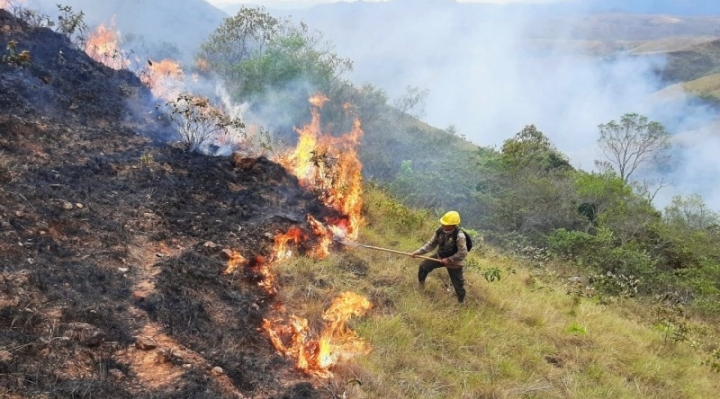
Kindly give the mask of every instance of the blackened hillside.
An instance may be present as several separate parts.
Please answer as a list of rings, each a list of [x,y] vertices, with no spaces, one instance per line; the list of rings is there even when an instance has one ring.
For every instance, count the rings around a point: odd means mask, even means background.
[[[270,254],[274,234],[294,226],[305,228],[305,215],[312,214],[319,218],[330,211],[299,187],[296,179],[279,166],[263,158],[243,159],[211,158],[185,152],[162,141],[173,134],[156,113],[149,91],[129,72],[111,70],[75,50],[65,38],[46,29],[33,29],[0,9],[0,48],[5,57],[0,67],[0,397],[103,398],[319,398],[324,396],[291,363],[279,355],[258,330],[264,316],[274,304],[274,296],[258,286],[262,257]],[[233,250],[243,254],[251,262],[231,274],[223,274]],[[5,49],[10,41],[16,43],[14,52]]]

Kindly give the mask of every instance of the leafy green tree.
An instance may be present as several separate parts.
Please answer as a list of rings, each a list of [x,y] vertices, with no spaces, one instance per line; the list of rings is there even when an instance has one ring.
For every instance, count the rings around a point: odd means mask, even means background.
[[[261,8],[252,8],[242,7],[235,16],[225,19],[222,25],[202,44],[199,57],[206,62],[212,70],[224,76],[234,78],[233,71],[237,64],[251,58],[257,53],[262,53],[269,42],[279,33],[286,22],[275,18]]]
[[[599,125],[600,135],[598,142],[605,157],[605,161],[600,161],[600,165],[613,168],[624,182],[628,182],[633,173],[644,164],[653,163],[661,163],[667,160],[667,151],[670,147],[669,134],[662,124],[652,121],[648,121],[647,117],[633,113],[629,113],[622,116],[620,122],[613,121]]]
[[[275,18],[262,8],[254,8],[242,7],[235,16],[227,19],[209,38],[201,47],[199,56],[211,69],[227,79],[233,86],[233,93],[236,98],[244,100],[260,98],[266,94],[285,91],[306,100],[308,93],[315,91],[331,92],[333,84],[338,82],[342,74],[352,69],[352,62],[339,56],[332,51],[332,46],[319,32],[313,31],[304,23],[294,24],[288,19]]]
[[[544,235],[557,228],[563,227],[573,230],[581,226],[582,219],[577,210],[577,200],[572,179],[573,169],[563,154],[556,150],[547,137],[534,126],[530,124],[512,138],[505,141],[499,154],[484,157],[481,167],[483,177],[476,196],[479,206],[487,207],[487,215],[484,225],[502,235],[509,234],[519,234],[536,244],[544,241]]]
[[[506,140],[503,144],[502,149],[503,160],[510,168],[540,168],[547,171],[557,169],[572,169],[566,156],[558,151],[551,143],[547,137],[533,125],[530,125],[525,127],[511,139]]]
[[[319,90],[329,94],[332,83],[343,73],[351,69],[352,65],[349,61],[342,59],[330,51],[319,47],[319,37],[310,34],[306,24],[301,26],[288,28],[282,34],[272,38],[265,51],[255,53],[253,57],[238,63],[232,68],[233,76],[238,77],[241,89],[241,96],[247,96],[262,95],[269,89],[279,90],[287,87],[295,82],[302,82],[309,85],[310,91]]]
[[[602,214],[615,207],[620,202],[632,197],[632,189],[624,182],[612,171],[607,171],[603,173],[590,173],[582,171],[578,171],[574,176],[575,187],[579,202],[578,208],[578,212],[584,216],[588,222],[584,231],[589,233],[593,227],[597,227],[598,223],[598,217]]]

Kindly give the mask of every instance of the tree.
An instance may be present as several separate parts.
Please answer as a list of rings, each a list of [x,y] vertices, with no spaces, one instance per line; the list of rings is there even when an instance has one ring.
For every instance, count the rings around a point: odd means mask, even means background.
[[[219,73],[231,78],[233,70],[237,64],[252,57],[254,53],[262,52],[269,41],[278,34],[284,21],[275,18],[261,8],[252,8],[242,7],[234,17],[225,19],[222,25],[201,45],[200,58],[206,62],[210,68]]]
[[[511,139],[504,141],[502,149],[502,158],[507,165],[514,168],[521,167],[536,167],[547,171],[557,169],[572,169],[572,168],[566,157],[555,148],[547,137],[533,125],[529,125],[525,127]]]
[[[226,19],[201,47],[199,58],[213,71],[228,79],[234,86],[232,90],[235,97],[243,100],[254,99],[265,94],[282,92],[306,100],[309,92],[316,91],[329,92],[333,83],[344,73],[352,69],[352,62],[338,56],[332,52],[332,46],[318,31],[312,31],[305,23],[293,24],[290,20],[273,17],[262,8],[252,8],[242,7],[234,17]]]
[[[583,220],[577,210],[575,190],[572,180],[573,169],[563,154],[556,150],[548,138],[532,124],[524,128],[512,138],[504,142],[500,154],[482,157],[481,172],[481,181],[477,188],[478,207],[486,207],[485,227],[499,233],[498,239],[504,241],[503,234],[520,234],[530,243],[538,243],[542,241],[542,235],[561,227],[572,229],[581,228]],[[498,242],[502,245],[517,245],[512,242]]]
[[[697,230],[701,230],[720,225],[720,215],[708,208],[699,194],[694,194],[687,197],[677,196],[673,197],[671,203],[664,209],[664,219],[669,223],[675,225],[683,225],[691,229]]]
[[[425,108],[429,91],[428,89],[423,89],[419,87],[407,86],[405,94],[395,100],[394,105],[400,112],[414,117],[420,119],[424,117],[426,112]]]
[[[622,180],[627,183],[632,175],[641,165],[649,163],[663,163],[666,159],[666,153],[670,146],[668,133],[662,124],[652,121],[648,121],[647,117],[632,113],[624,114],[619,123],[613,120],[606,124],[599,125],[600,135],[598,142],[609,166],[616,170]]]
[[[632,196],[632,191],[629,185],[622,181],[614,172],[596,173],[589,173],[582,171],[575,173],[575,187],[579,202],[578,211],[589,221],[584,232],[589,233],[593,227],[597,227],[598,219],[600,215],[617,206],[619,202],[628,201]]]

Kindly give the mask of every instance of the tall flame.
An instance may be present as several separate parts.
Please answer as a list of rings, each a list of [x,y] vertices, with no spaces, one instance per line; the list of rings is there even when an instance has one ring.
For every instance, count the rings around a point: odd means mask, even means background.
[[[93,33],[89,37],[86,44],[85,52],[93,59],[113,69],[119,70],[128,67],[119,43],[119,34],[114,28],[114,23],[111,23],[111,28],[106,27],[104,24],[99,25]]]
[[[321,134],[320,109],[329,99],[321,94],[310,98],[312,119],[308,125],[297,130],[299,138],[295,149],[279,156],[278,162],[297,177],[301,185],[307,189],[320,193],[320,199],[327,205],[339,211],[344,217],[320,221],[307,214],[307,221],[318,243],[309,253],[318,259],[327,256],[334,237],[338,235],[356,237],[361,222],[362,190],[361,165],[355,148],[363,134],[359,120],[355,117],[352,130],[338,137]],[[276,308],[277,316],[263,320],[263,327],[275,348],[282,354],[295,360],[298,369],[320,377],[330,377],[333,373],[329,369],[344,358],[369,352],[369,346],[345,325],[352,316],[363,314],[373,306],[365,297],[351,292],[347,292],[340,295],[323,314],[324,329],[318,334],[310,330],[307,319],[287,313],[284,307]],[[286,233],[276,233],[274,240],[274,251],[271,259],[276,262],[292,257],[292,247],[297,247],[307,241],[309,234],[297,227],[291,227]],[[261,267],[262,280],[260,284],[271,294],[276,293],[274,277],[268,265],[258,260],[254,267]]]
[[[145,85],[149,87],[155,96],[167,100],[174,100],[183,92],[182,81],[184,77],[183,69],[178,62],[168,59],[157,62],[148,59],[148,67],[141,75],[141,80]]]
[[[310,98],[312,120],[306,127],[295,129],[299,136],[296,148],[292,151],[282,155],[276,160],[298,178],[302,186],[320,192],[322,202],[348,216],[348,221],[325,221],[339,229],[350,238],[356,238],[361,221],[362,195],[362,165],[357,154],[356,147],[363,134],[359,119],[355,116],[352,130],[338,137],[321,133],[320,109],[329,98],[319,94]]]
[[[282,319],[272,321],[264,318],[263,326],[275,348],[284,355],[296,360],[297,368],[304,371],[324,378],[331,377],[332,373],[329,369],[343,359],[370,352],[369,346],[363,341],[359,339],[355,333],[347,328],[347,321],[353,316],[360,316],[372,308],[372,304],[364,297],[352,292],[345,292],[335,299],[330,307],[324,312],[323,317],[325,327],[317,339],[310,338],[311,333],[306,319],[291,315],[288,323],[284,323]]]

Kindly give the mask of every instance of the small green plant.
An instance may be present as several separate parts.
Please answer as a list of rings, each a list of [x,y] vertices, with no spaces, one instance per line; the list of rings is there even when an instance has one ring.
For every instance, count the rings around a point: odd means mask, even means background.
[[[671,341],[676,344],[680,342],[685,342],[690,340],[691,327],[687,320],[685,313],[685,309],[679,305],[670,306],[666,305],[660,305],[654,308],[655,322],[655,329],[663,333],[665,342]]]
[[[497,268],[491,268],[484,271],[483,272],[483,276],[488,282],[499,281],[501,280],[501,271]]]
[[[720,373],[720,349],[715,349],[709,356],[702,364],[708,366],[711,370],[717,373]]]
[[[576,322],[573,322],[568,328],[568,332],[574,335],[586,335],[587,331],[585,327],[581,325]]]
[[[245,125],[239,118],[229,116],[219,108],[212,105],[208,98],[188,93],[182,93],[174,100],[165,103],[166,111],[171,121],[175,124],[181,137],[189,151],[197,151],[202,149],[205,144],[214,139],[232,132],[243,132]]]
[[[595,292],[594,288],[583,283],[582,279],[578,277],[574,277],[567,285],[567,295],[571,296],[573,301],[573,305],[576,306],[580,304],[583,298],[590,298],[594,296]]]
[[[57,5],[59,13],[58,18],[58,22],[55,26],[55,31],[64,35],[70,39],[78,48],[84,49],[85,45],[87,42],[87,33],[88,27],[84,21],[85,12],[81,11],[76,13],[70,6]]]
[[[18,51],[18,41],[10,40],[6,47],[6,54],[2,58],[3,63],[16,66],[23,66],[31,63],[31,53],[27,50]]]
[[[424,225],[424,223],[428,216],[428,212],[425,212],[412,209],[393,199],[394,200],[378,202],[376,205],[386,211],[392,218],[397,223],[395,223],[402,231],[407,232],[415,231]]]

